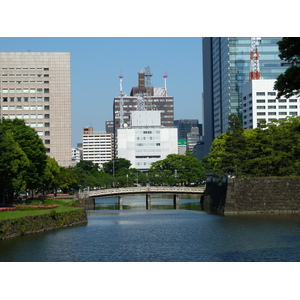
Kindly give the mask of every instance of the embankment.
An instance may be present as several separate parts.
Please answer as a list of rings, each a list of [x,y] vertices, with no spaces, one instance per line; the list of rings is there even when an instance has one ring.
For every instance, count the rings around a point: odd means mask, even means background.
[[[38,232],[61,228],[87,224],[87,219],[86,210],[82,209],[65,212],[59,212],[51,211],[50,213],[41,215],[31,216],[15,219],[11,219],[0,221],[0,240],[3,239],[15,237]]]

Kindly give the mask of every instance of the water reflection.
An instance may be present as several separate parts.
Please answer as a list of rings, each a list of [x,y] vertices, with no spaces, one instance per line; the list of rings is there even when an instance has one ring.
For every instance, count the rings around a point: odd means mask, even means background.
[[[73,262],[77,261],[86,262],[210,262],[282,261],[300,261],[300,216],[269,216],[264,215],[254,216],[231,216],[225,217],[211,214],[201,211],[199,199],[180,199],[180,209],[165,209],[166,205],[172,207],[172,199],[152,199],[152,210],[145,210],[145,196],[138,196],[133,198],[123,198],[124,210],[117,210],[117,198],[108,199],[98,204],[96,210],[87,211],[88,221],[87,225],[34,234],[7,240],[0,241],[0,261],[22,261],[33,262],[52,261]]]

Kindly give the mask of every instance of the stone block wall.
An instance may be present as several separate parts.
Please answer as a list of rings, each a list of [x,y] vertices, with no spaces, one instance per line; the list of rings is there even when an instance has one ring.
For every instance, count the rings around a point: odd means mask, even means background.
[[[264,213],[287,214],[296,214],[300,213],[300,178],[278,178],[269,177],[265,178],[229,178],[227,184],[226,199],[224,209],[224,215],[235,214],[249,214]]]

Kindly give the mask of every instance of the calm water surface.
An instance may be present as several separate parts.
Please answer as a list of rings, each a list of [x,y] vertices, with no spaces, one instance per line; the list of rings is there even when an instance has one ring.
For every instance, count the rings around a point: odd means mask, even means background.
[[[180,199],[180,210],[172,209],[172,199],[152,198],[152,210],[145,210],[145,201],[144,196],[130,197],[123,198],[123,210],[117,210],[116,199],[112,198],[101,200],[94,211],[88,211],[88,225],[63,229],[0,241],[0,261],[5,262],[111,262],[214,262],[279,261],[300,261],[300,218],[296,216],[259,216],[225,217],[209,214],[200,210],[199,200],[187,199]]]

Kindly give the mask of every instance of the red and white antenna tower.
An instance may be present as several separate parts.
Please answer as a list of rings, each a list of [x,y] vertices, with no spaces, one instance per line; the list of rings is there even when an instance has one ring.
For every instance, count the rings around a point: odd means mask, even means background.
[[[123,128],[124,126],[124,114],[123,107],[124,103],[123,99],[122,82],[123,76],[121,75],[119,75],[120,83],[120,128]]]
[[[257,48],[260,43],[261,39],[260,37],[252,37],[251,40],[250,60],[250,72],[249,81],[257,79],[260,79],[260,75],[259,58],[258,48]]]
[[[164,81],[164,96],[167,96],[167,83],[166,83],[168,75],[165,73],[165,75],[163,75]]]

